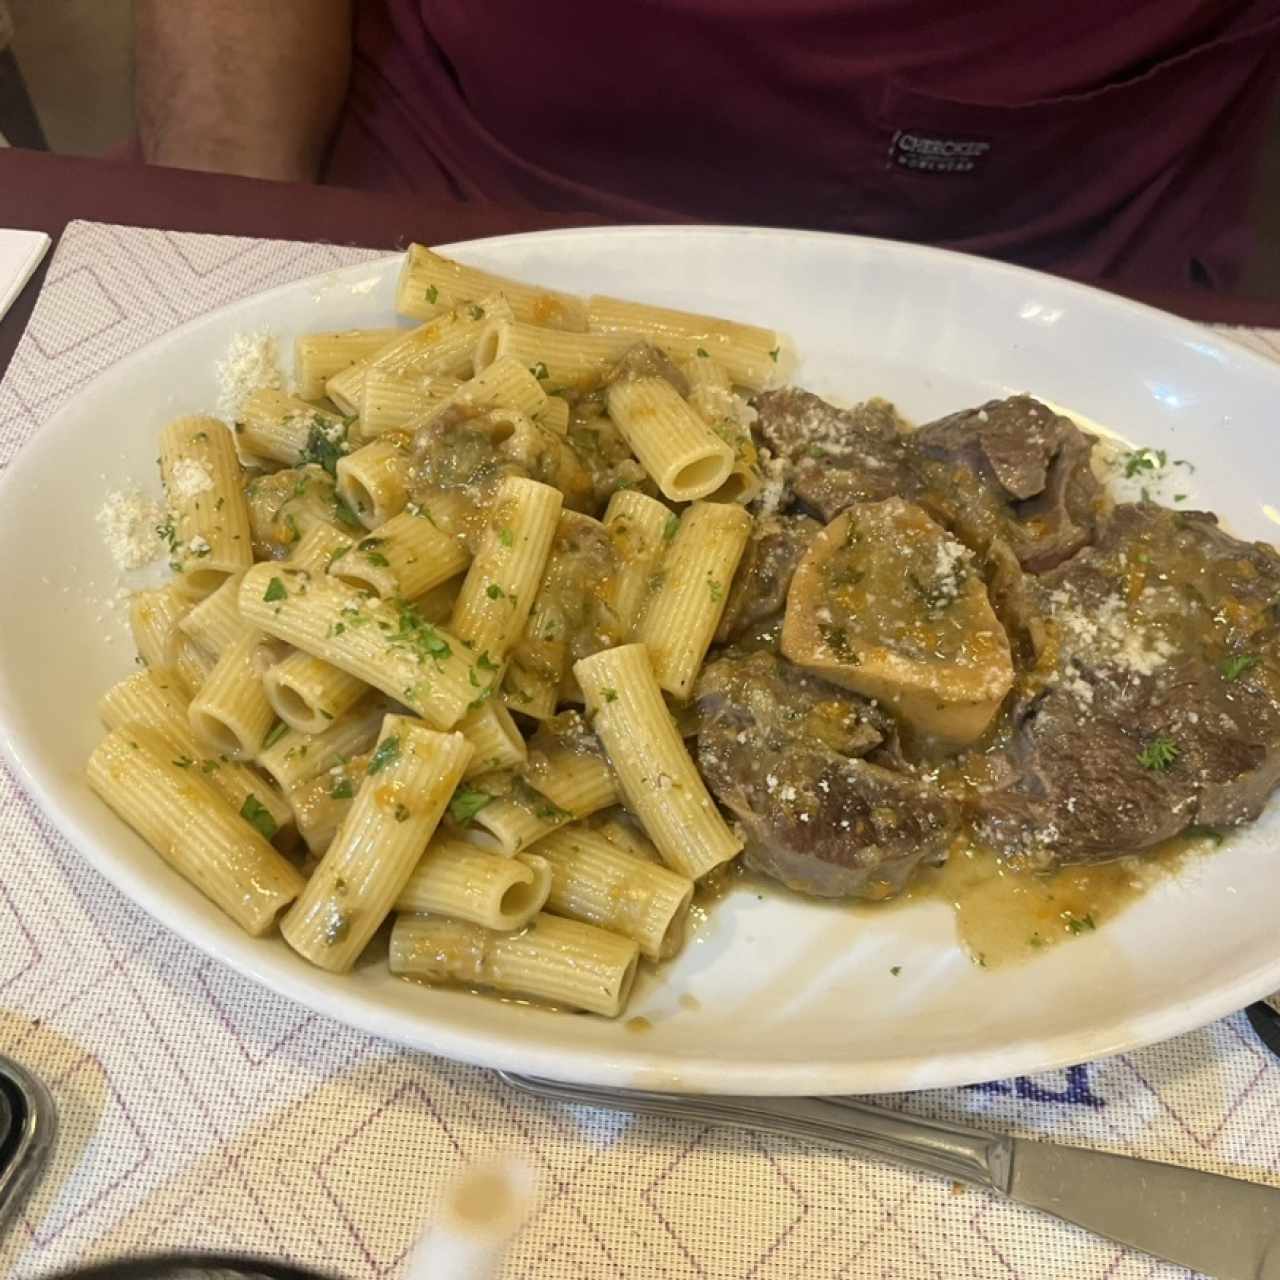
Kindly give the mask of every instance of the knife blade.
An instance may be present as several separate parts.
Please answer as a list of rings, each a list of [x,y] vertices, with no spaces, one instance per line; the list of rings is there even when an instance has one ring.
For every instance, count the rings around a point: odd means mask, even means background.
[[[1280,1192],[1269,1186],[1150,1160],[1037,1141],[1014,1139],[1007,1195],[1012,1199],[1088,1229],[1101,1236],[1221,1280],[1280,1280]]]
[[[500,1072],[501,1078],[517,1089],[548,1099],[639,1114],[653,1114],[821,1142],[901,1164],[944,1178],[967,1182],[1085,1228],[1114,1241],[1221,1280],[1280,1280],[1280,1188],[1133,1157],[986,1132],[954,1123],[923,1119],[848,1097],[750,1097],[668,1094],[564,1084]]]

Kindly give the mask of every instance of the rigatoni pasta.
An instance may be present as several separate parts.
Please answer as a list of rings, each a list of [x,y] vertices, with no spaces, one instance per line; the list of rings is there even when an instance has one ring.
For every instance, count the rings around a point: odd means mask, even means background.
[[[577,331],[586,330],[585,305],[580,298],[506,278],[445,258],[422,245],[414,244],[408,250],[397,287],[396,310],[403,315],[426,320],[453,308],[462,308],[496,294],[501,296],[509,303],[512,313],[524,321],[553,328]]]
[[[716,807],[689,754],[702,722],[694,690],[749,535],[763,478],[745,394],[779,382],[790,356],[773,330],[603,297],[587,300],[468,267],[415,244],[399,280],[397,309],[417,324],[297,335],[292,387],[250,390],[232,423],[187,416],[166,426],[160,447],[172,581],[135,594],[129,616],[143,670],[112,686],[100,705],[108,735],[89,762],[90,783],[119,815],[251,933],[279,928],[287,945],[327,972],[347,972],[391,913],[391,971],[416,980],[476,986],[614,1017],[627,1005],[640,956],[660,962],[680,949],[695,882],[736,856],[742,843]],[[302,840],[299,871],[270,844],[292,850]]]
[[[563,1006],[615,1017],[624,1009],[637,971],[638,948],[634,942],[587,924],[541,913],[524,929],[513,933],[488,930],[478,925],[439,916],[408,914],[397,916],[391,935],[390,966],[393,973],[421,981],[486,987],[507,993],[525,995]]]
[[[451,836],[437,836],[429,845],[397,899],[394,910],[401,913],[435,913],[503,932],[522,928],[542,909],[551,887],[551,869],[545,860],[532,855],[518,860],[484,852],[467,843]]]
[[[635,631],[636,638],[647,646],[655,675],[661,687],[680,700],[687,699],[722,616],[728,591],[750,534],[751,518],[740,506],[708,502],[691,504],[681,517],[658,570],[653,589]]]
[[[670,717],[644,645],[634,644],[612,649],[579,661],[574,670],[586,695],[595,730],[609,755],[626,805],[637,816],[667,865],[694,880],[735,856],[741,850],[743,841],[733,833],[716,807]]]
[[[196,416],[176,419],[162,430],[160,444],[161,471],[171,516],[166,527],[178,589],[198,600],[214,590],[229,576],[250,566],[253,558],[249,520],[241,485],[241,468],[231,434],[218,419]]]
[[[271,929],[278,915],[303,890],[302,878],[256,827],[254,810],[241,817],[195,771],[174,761],[162,741],[143,729],[110,732],[91,755],[88,767],[88,785],[170,865],[206,895],[247,932],[258,937]]]
[[[369,761],[365,777],[328,850],[280,926],[287,943],[314,964],[332,972],[343,972],[351,967],[395,903],[423,853],[474,750],[460,734],[442,734],[409,717],[388,715]]]

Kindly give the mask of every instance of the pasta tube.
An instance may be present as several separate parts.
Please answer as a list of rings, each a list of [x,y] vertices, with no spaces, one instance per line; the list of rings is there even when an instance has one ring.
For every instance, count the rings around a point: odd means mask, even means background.
[[[793,353],[776,331],[712,317],[601,296],[589,298],[587,309],[590,330],[605,333],[627,332],[643,335],[677,359],[686,360],[705,352],[725,368],[734,383],[756,391],[785,382],[794,363]]]
[[[214,666],[215,659],[206,654],[196,643],[185,636],[181,636],[176,639],[172,660],[172,670],[188,697],[193,697],[205,683]]]
[[[196,739],[215,751],[237,759],[254,759],[274,724],[276,715],[263,689],[262,674],[277,659],[275,649],[261,632],[247,626],[222,652],[213,669],[188,707],[188,718]]]
[[[512,313],[522,320],[556,329],[583,331],[587,328],[584,301],[577,297],[506,278],[446,258],[419,244],[412,244],[407,252],[397,289],[396,309],[400,314],[423,320],[500,293],[509,304]]]
[[[486,371],[495,364],[523,368],[541,383],[546,395],[568,390],[583,391],[597,386],[626,350],[641,339],[635,334],[570,333],[510,320],[493,320],[483,329],[475,353],[476,369]]]
[[[427,417],[463,385],[455,378],[444,376],[413,377],[372,368],[365,376],[360,406],[360,425],[362,437],[370,439],[391,430],[407,430]]]
[[[129,604],[129,622],[136,649],[144,664],[152,668],[164,667],[172,661],[180,634],[178,625],[191,609],[193,603],[171,586],[159,589],[134,592]]]
[[[443,415],[453,409],[463,409],[471,413],[500,408],[522,413],[532,418],[541,414],[547,407],[548,395],[532,369],[511,356],[503,356],[480,365],[477,359],[477,373],[475,377],[460,384],[454,393],[441,403],[431,416]]]
[[[380,700],[372,697],[345,715],[339,717],[320,734],[307,734],[289,730],[265,746],[255,762],[274,778],[283,793],[289,796],[302,783],[342,766],[350,759],[369,750],[378,736],[386,711]]]
[[[331,845],[296,902],[281,922],[281,932],[289,945],[314,964],[334,973],[349,970],[395,903],[423,853],[473,752],[469,743],[458,734],[440,734],[408,716],[387,715],[365,777]]]
[[[196,771],[173,764],[163,742],[142,729],[109,733],[90,756],[87,773],[90,788],[174,868],[249,933],[259,937],[270,930],[279,912],[297,896],[303,884],[299,874],[256,828],[257,811],[250,809],[247,817],[236,814]]]
[[[612,495],[604,516],[604,524],[613,542],[619,565],[615,582],[615,609],[624,634],[631,635],[668,544],[675,536],[678,526],[677,515],[662,503],[634,490],[619,490]]]
[[[693,880],[658,864],[635,858],[601,835],[576,825],[549,834],[519,858],[539,856],[550,866],[550,889],[546,902],[549,911],[593,924],[634,940],[644,956],[657,960],[676,954],[683,942],[685,924],[694,889]]]
[[[741,415],[745,407],[733,391],[728,374],[715,360],[699,355],[681,365],[681,372],[690,386],[688,401],[703,420],[734,449],[733,469],[723,485],[708,497],[715,501],[748,503],[758,496],[763,487],[763,477],[756,448],[749,429]]]
[[[345,369],[383,349],[402,334],[403,330],[396,328],[362,329],[304,334],[295,339],[293,374],[298,396],[305,400],[317,400],[324,396],[327,381]]]
[[[180,632],[196,643],[204,653],[216,660],[226,648],[244,633],[244,625],[239,615],[238,592],[243,573],[237,572],[226,579],[218,589],[193,606],[178,625]]]
[[[527,862],[486,853],[465,842],[449,836],[436,835],[413,872],[393,907],[397,913],[435,913],[503,932],[522,928],[541,910],[549,891],[552,874],[546,861],[530,856]]]
[[[385,523],[405,508],[409,494],[409,483],[412,460],[408,450],[409,439],[400,432],[388,432],[337,461],[336,466],[336,492],[367,528],[372,529]]]
[[[348,584],[371,591],[384,598],[414,599],[465,571],[471,558],[462,540],[443,531],[461,521],[470,503],[458,492],[439,493],[432,502],[432,520],[407,509],[392,517],[368,536],[329,559],[329,572]]]
[[[510,316],[510,306],[503,297],[494,295],[432,318],[426,323],[406,332],[386,347],[340,372],[326,383],[327,396],[345,413],[357,413],[362,398],[365,378],[372,370],[418,377],[438,376],[467,377],[472,374],[474,351],[483,325],[490,319]]]
[[[664,377],[637,374],[611,382],[605,397],[610,416],[641,464],[669,500],[683,502],[705,497],[723,486],[733,468],[734,450],[711,429]]]
[[[362,680],[314,655],[294,650],[266,669],[262,677],[263,692],[274,712],[290,728],[303,733],[322,733],[332,721],[355,705],[369,690],[369,686]]]
[[[452,816],[465,815],[460,822],[463,838],[483,849],[509,856],[527,848],[557,828],[617,803],[620,797],[614,774],[607,763],[599,757],[566,749],[540,755],[535,764],[532,758],[526,772],[506,785],[483,778],[469,785],[452,810]]]
[[[462,585],[451,620],[452,631],[477,654],[500,666],[522,634],[549,555],[563,501],[561,491],[524,477],[508,476],[499,485],[479,549]]]
[[[277,461],[291,467],[311,462],[332,466],[338,457],[349,451],[347,422],[342,416],[319,408],[277,389],[259,388],[246,398],[235,426],[240,446],[255,457]]]
[[[196,770],[237,813],[246,808],[256,813],[264,809],[270,821],[259,820],[259,830],[276,832],[291,825],[293,817],[289,804],[271,785],[248,765],[216,755],[207,755],[194,738],[187,715],[188,701],[177,685],[176,677],[160,667],[135,674],[111,687],[98,704],[99,715],[107,729],[123,731],[138,729],[152,733],[168,752],[172,763],[179,768]]]
[[[247,509],[241,486],[241,470],[231,433],[220,421],[207,417],[183,417],[170,422],[161,433],[160,450],[161,472],[172,520],[168,526],[177,589],[198,600],[216,589],[225,578],[252,564],[252,543]]]
[[[694,880],[736,855],[743,845],[721,816],[670,717],[644,645],[634,644],[611,649],[580,660],[574,669],[593,715],[593,728],[607,752],[628,808],[640,821],[668,867]]]
[[[466,774],[468,778],[498,770],[523,766],[527,758],[526,744],[508,710],[499,702],[490,698],[468,713],[457,725],[457,730],[473,745],[474,753]]]
[[[437,916],[399,915],[392,929],[389,963],[394,975],[430,982],[489,987],[615,1018],[627,1005],[637,966],[638,950],[634,942],[592,926],[543,913],[536,916],[527,927],[514,933],[495,932],[478,925]]]
[[[328,848],[351,805],[355,793],[366,775],[369,757],[368,753],[351,758],[312,778],[299,782],[291,789],[288,798],[299,831],[312,855],[321,855]]]
[[[406,705],[438,729],[451,729],[473,704],[488,696],[499,670],[481,654],[473,658],[456,637],[427,623],[411,605],[371,598],[328,574],[312,575],[270,562],[251,568],[242,581],[239,601],[242,617],[249,624],[339,668]]]
[[[636,638],[648,647],[653,669],[661,687],[683,701],[688,698],[724,611],[728,591],[751,532],[751,517],[740,506],[708,502],[692,504],[683,514],[663,560],[654,591],[635,630]]]

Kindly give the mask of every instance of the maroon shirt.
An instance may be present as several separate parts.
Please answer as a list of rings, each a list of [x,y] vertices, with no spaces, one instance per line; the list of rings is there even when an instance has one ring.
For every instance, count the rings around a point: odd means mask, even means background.
[[[1229,283],[1247,247],[1243,231],[1258,149],[1280,73],[1280,0],[1031,0],[603,0],[360,0],[351,90],[326,171],[328,181],[524,207],[596,212],[612,220],[707,220],[811,227],[930,242],[1090,277],[1120,278],[1151,286]]]

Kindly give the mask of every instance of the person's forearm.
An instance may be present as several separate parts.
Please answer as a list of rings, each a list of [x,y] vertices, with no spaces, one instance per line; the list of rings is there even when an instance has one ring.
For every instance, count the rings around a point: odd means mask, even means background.
[[[151,163],[286,180],[314,180],[345,94],[350,67],[352,0],[135,0],[136,114],[144,157]]]

